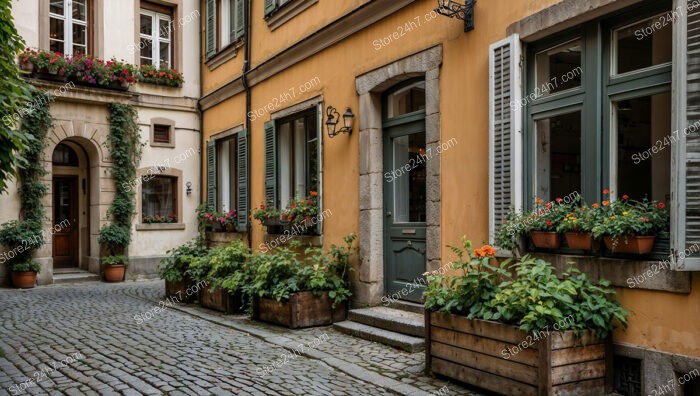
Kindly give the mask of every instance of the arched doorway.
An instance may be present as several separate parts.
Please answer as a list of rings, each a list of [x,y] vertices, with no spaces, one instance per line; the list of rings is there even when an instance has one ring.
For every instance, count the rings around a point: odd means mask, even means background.
[[[50,230],[52,247],[53,269],[65,269],[87,267],[86,259],[88,250],[89,237],[87,216],[89,208],[88,203],[88,167],[89,159],[84,149],[76,142],[69,140],[64,140],[55,147],[52,154],[52,204],[50,213],[52,224]]]

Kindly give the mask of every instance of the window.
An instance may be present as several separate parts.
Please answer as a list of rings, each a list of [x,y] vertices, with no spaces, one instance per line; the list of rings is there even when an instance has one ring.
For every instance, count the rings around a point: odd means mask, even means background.
[[[177,220],[178,211],[177,200],[177,187],[178,181],[177,177],[165,176],[154,176],[150,178],[144,177],[142,185],[142,216],[159,216],[165,218],[173,218]]]
[[[61,143],[56,146],[52,155],[52,161],[53,165],[60,166],[66,166],[75,167],[79,166],[79,161],[78,157],[76,153],[72,148],[65,144]]]
[[[284,208],[292,198],[302,198],[308,196],[310,191],[318,191],[319,182],[318,137],[316,112],[312,111],[278,123],[278,166],[279,188],[279,207]]]
[[[170,143],[170,132],[171,126],[169,125],[154,124],[153,129],[154,133],[153,134],[153,142],[160,143]]]
[[[237,172],[237,142],[234,135],[234,137],[216,140],[217,170],[217,209],[221,211],[228,211],[236,208]]]
[[[172,55],[173,51],[172,38],[173,34],[172,23],[172,9],[163,6],[144,3],[140,13],[140,63],[143,65],[153,65],[159,68],[161,64],[172,66]]]
[[[599,202],[602,188],[610,187],[614,196],[626,194],[635,199],[670,200],[671,176],[671,147],[642,160],[642,155],[671,134],[671,57],[672,39],[670,27],[659,29],[645,29],[652,25],[662,16],[657,9],[637,10],[612,19],[593,22],[563,36],[548,38],[532,46],[528,58],[528,76],[524,100],[526,115],[526,159],[529,169],[525,191],[528,198],[538,197],[548,201],[578,191],[587,202]]]
[[[211,58],[219,52],[243,37],[245,32],[244,20],[245,16],[245,0],[206,0],[206,52],[207,58]]]
[[[50,34],[49,39],[50,50],[70,55],[75,54],[84,54],[88,53],[88,25],[90,0],[50,0],[49,13]]]
[[[425,109],[425,81],[419,81],[410,85],[400,89],[387,97],[387,111],[386,118],[392,118],[397,117]]]

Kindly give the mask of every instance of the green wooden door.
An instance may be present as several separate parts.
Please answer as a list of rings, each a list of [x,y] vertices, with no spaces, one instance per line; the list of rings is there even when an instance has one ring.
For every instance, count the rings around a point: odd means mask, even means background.
[[[384,206],[385,212],[384,247],[386,294],[396,298],[418,302],[424,291],[421,280],[426,269],[426,155],[425,117],[423,112],[393,120],[384,126]]]

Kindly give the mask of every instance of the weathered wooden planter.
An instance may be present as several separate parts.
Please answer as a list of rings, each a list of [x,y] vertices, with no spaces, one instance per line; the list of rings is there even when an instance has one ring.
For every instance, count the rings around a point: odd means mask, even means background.
[[[609,236],[604,236],[604,241],[607,248],[613,253],[623,253],[640,255],[652,253],[656,236],[630,236],[614,238]]]
[[[209,286],[205,285],[200,291],[199,298],[200,303],[203,307],[208,308],[229,314],[241,313],[244,311],[243,307],[243,299],[240,293],[231,294],[226,290],[222,288],[218,288],[213,292]]]
[[[590,233],[586,233],[567,232],[565,235],[568,247],[572,249],[577,249],[582,250],[589,251],[593,249],[593,239]]]
[[[612,340],[599,340],[588,331],[579,339],[573,331],[560,332],[552,330],[542,333],[536,342],[533,336],[513,326],[490,321],[469,320],[462,316],[441,314],[426,311],[426,370],[458,380],[481,388],[508,395],[601,395],[611,388],[612,370]]]
[[[166,298],[170,298],[175,299],[183,303],[192,303],[196,300],[198,293],[193,287],[195,284],[191,278],[186,277],[180,282],[165,281]],[[190,294],[188,296],[188,290]]]
[[[345,320],[346,316],[346,304],[340,304],[333,310],[332,303],[327,291],[318,297],[311,292],[300,292],[291,294],[289,301],[279,302],[273,299],[261,298],[256,298],[253,303],[253,319],[261,321],[284,326],[292,329],[319,326],[329,325],[333,323]]]
[[[530,236],[533,243],[537,248],[554,249],[559,249],[561,240],[559,234],[555,232],[531,231]]]

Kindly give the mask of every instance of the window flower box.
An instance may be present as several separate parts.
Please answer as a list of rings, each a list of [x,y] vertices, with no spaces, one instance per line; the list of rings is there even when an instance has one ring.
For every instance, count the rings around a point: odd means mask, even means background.
[[[560,246],[560,236],[556,232],[538,231],[531,231],[530,236],[533,243],[537,248],[552,249],[558,249]]]
[[[613,253],[622,253],[639,255],[643,255],[651,253],[653,249],[656,236],[637,236],[629,235],[622,237],[617,237],[605,236],[604,241],[607,248]]]
[[[572,249],[577,249],[587,251],[593,250],[593,240],[592,236],[590,232],[585,233],[573,232],[566,232],[565,235],[568,247]]]
[[[168,67],[168,64],[162,63],[159,69],[152,65],[141,65],[141,66],[138,72],[138,81],[143,83],[180,88],[184,82],[183,74],[175,69]]]

